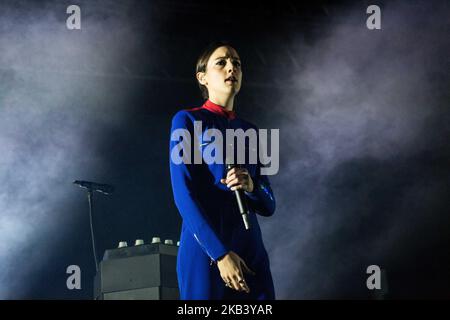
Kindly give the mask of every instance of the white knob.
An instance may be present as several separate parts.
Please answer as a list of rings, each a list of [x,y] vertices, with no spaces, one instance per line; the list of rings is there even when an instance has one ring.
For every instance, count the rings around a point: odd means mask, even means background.
[[[161,243],[161,239],[158,237],[153,237],[152,240],[151,244],[152,242],[152,244],[157,243]]]
[[[126,241],[122,241],[120,242],[119,243],[118,248],[122,248],[127,247],[127,242]]]
[[[135,242],[135,246],[143,245],[144,244],[144,240],[140,239],[137,239]]]
[[[173,245],[173,241],[169,239],[167,241],[166,239],[164,243],[167,245]]]
[[[180,244],[180,241],[177,241],[177,246],[181,245]]]

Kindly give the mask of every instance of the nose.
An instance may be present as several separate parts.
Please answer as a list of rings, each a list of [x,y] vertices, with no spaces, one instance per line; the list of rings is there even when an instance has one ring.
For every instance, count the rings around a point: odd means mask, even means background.
[[[232,59],[227,59],[227,72],[230,74],[232,74],[237,72],[237,68],[236,67],[231,60]]]

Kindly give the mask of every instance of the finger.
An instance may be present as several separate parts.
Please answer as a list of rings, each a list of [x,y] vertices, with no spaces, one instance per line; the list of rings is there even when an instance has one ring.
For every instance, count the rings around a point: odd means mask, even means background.
[[[236,184],[240,184],[240,183],[239,179],[236,178],[232,180],[227,183],[227,187],[230,188],[233,186],[238,185]]]
[[[240,168],[236,167],[227,172],[227,175],[236,174],[246,174],[247,172],[248,171],[244,168]]]
[[[244,292],[245,291],[247,293],[251,292],[250,291],[250,289],[247,284],[245,280],[246,279],[241,279],[239,282]]]
[[[232,285],[232,280],[227,278],[223,279],[224,282],[226,287],[231,288],[229,289],[234,289]]]
[[[226,176],[227,178],[234,174],[237,175],[241,174],[248,175],[248,173],[247,169],[243,168],[234,167],[228,171]]]
[[[247,184],[249,181],[248,176],[244,176],[240,175],[241,176],[237,176],[232,179],[228,179],[226,182],[229,187],[230,187],[236,184]]]
[[[233,289],[237,291],[241,291],[242,289],[238,281],[238,276],[235,275],[233,278],[232,282],[231,283]]]
[[[239,274],[236,279],[238,284],[240,288],[239,292],[240,291],[246,291],[247,293],[249,292],[249,288],[248,288],[247,284],[243,275],[242,266],[241,268],[241,263],[239,263]]]
[[[250,289],[248,286],[248,285],[246,281],[243,277],[240,277],[238,280],[238,282],[241,287],[242,291],[247,291],[245,292],[249,293]]]
[[[222,184],[226,184],[226,179],[220,179],[220,181]]]
[[[249,181],[245,180],[246,181],[239,181],[238,183],[234,184],[230,184],[230,187],[229,187],[232,191],[242,189],[246,191],[249,190],[249,185],[250,187]]]
[[[239,185],[236,185],[230,188],[231,191],[232,189],[232,191],[244,189],[245,190],[247,188],[246,185],[242,184],[237,184]]]
[[[242,173],[237,173],[230,175],[230,177],[226,179],[228,180],[231,180],[236,178],[241,179],[248,179],[249,177],[250,176]]]
[[[226,180],[231,180],[237,178],[246,178],[250,177],[246,174],[241,172],[237,172],[232,174],[231,174],[228,176],[227,176]]]
[[[247,190],[249,189],[250,183],[248,180],[239,180],[237,181],[239,182],[230,184],[229,188],[232,190],[242,189]]]
[[[235,173],[231,173],[233,174],[228,175],[226,179],[227,182],[237,178],[237,175]]]
[[[227,178],[231,175],[235,173],[237,169],[235,166],[234,168],[233,168],[228,171],[227,172]]]

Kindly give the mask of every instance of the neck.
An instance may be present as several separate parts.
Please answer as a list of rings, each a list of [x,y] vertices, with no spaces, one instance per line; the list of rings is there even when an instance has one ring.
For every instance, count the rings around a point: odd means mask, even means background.
[[[211,95],[213,96],[209,96],[209,100],[214,103],[221,106],[228,111],[233,111],[234,103],[234,96],[223,97],[217,96]]]

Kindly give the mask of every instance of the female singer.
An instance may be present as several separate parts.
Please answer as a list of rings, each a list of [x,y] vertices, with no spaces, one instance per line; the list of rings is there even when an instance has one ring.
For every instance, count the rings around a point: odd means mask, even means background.
[[[206,129],[217,129],[225,136],[225,129],[257,129],[254,125],[238,117],[234,110],[234,100],[241,87],[242,77],[241,61],[235,49],[227,43],[219,42],[210,45],[199,57],[196,68],[196,78],[205,101],[202,106],[177,112],[172,119],[171,140],[170,146],[171,156],[170,167],[172,187],[176,205],[183,220],[177,262],[177,273],[181,299],[275,299],[274,289],[268,257],[262,238],[257,216],[272,216],[275,209],[275,200],[267,176],[261,175],[259,159],[256,164],[247,164],[227,170],[224,161],[208,164],[204,162],[199,164],[189,160],[181,162],[172,160],[173,153],[179,151],[180,143],[193,154],[193,148],[205,149],[210,143],[191,142],[188,138],[201,139]],[[246,230],[236,202],[235,190],[243,190],[249,209],[250,229]],[[179,141],[173,137],[174,131],[181,128],[189,132]],[[201,121],[202,132],[198,133],[194,127]],[[213,140],[212,144],[220,141]]]

